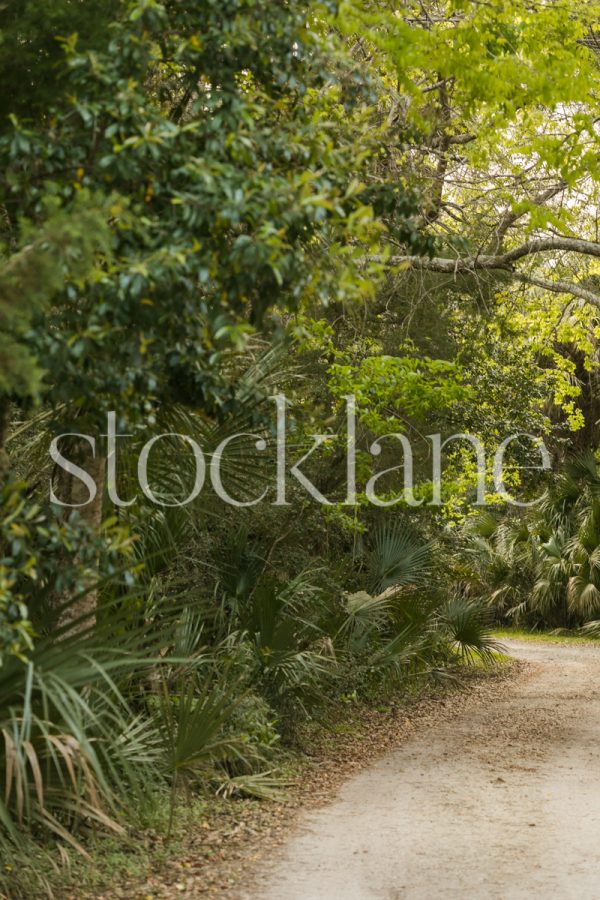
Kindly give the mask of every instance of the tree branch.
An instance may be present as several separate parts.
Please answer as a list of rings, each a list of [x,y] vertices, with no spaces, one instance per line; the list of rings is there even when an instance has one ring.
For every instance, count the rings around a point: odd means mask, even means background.
[[[403,265],[411,269],[455,274],[487,269],[491,270],[495,269],[514,272],[514,263],[523,258],[539,253],[558,251],[565,251],[600,258],[600,243],[577,238],[563,237],[546,237],[529,241],[520,246],[501,254],[484,254],[473,256],[452,258],[412,256],[395,256],[388,260],[393,265]]]
[[[510,209],[502,216],[496,228],[491,242],[490,249],[491,253],[499,253],[502,248],[505,236],[512,225],[529,212],[528,208],[517,212]],[[567,186],[566,182],[562,181],[542,192],[533,199],[534,204],[540,206],[545,202],[563,191]]]
[[[477,135],[470,133],[461,133],[463,134],[449,135],[439,135],[433,138],[429,144],[429,147],[434,149],[442,145],[446,150],[449,146],[456,145],[464,145],[476,140]]]
[[[552,292],[570,294],[600,308],[600,296],[586,289],[579,285],[562,281],[552,281],[548,279],[535,277],[520,273],[515,273],[515,277],[522,283],[534,285]]]

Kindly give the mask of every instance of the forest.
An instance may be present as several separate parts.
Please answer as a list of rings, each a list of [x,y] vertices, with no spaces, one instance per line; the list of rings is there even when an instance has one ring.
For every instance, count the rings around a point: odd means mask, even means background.
[[[379,710],[497,678],[507,664],[502,636],[523,632],[600,639],[600,119],[599,114],[600,4],[585,0],[5,0],[0,10],[0,897],[182,896],[111,888],[127,867],[107,875],[102,856],[121,846],[134,858],[153,836],[168,864],[190,808],[209,816],[214,804],[238,825],[245,810],[276,808],[316,736],[334,734],[338,716]],[[207,887],[184,896],[222,896]]]

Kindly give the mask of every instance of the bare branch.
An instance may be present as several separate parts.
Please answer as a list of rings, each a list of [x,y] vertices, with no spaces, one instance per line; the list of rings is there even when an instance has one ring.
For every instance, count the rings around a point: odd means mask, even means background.
[[[404,265],[408,268],[454,274],[486,269],[490,270],[495,269],[514,272],[514,263],[523,258],[538,253],[565,251],[600,258],[600,243],[582,239],[558,236],[535,239],[502,254],[484,254],[473,256],[451,258],[412,256],[392,256],[389,261],[393,265]]]
[[[580,285],[561,281],[554,281],[547,279],[530,276],[520,273],[514,273],[517,280],[523,283],[533,285],[555,293],[559,293],[570,294],[600,308],[600,296],[586,289]]]

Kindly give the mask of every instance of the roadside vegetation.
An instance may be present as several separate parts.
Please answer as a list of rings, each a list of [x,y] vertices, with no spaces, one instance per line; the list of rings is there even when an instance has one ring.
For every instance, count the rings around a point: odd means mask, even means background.
[[[464,528],[462,537],[463,585],[465,595],[478,597],[494,609],[500,621],[536,629],[577,629],[578,633],[592,638],[600,636],[600,623],[597,618],[600,608],[600,512],[599,497],[600,477],[594,454],[590,451],[585,455],[570,459],[546,490],[541,501],[526,515],[501,516],[490,512],[473,518]]]
[[[408,3],[241,0],[26,0],[2,9],[0,82],[0,873],[7,897],[56,894],[94,847],[133,846],[149,826],[178,846],[181,810],[209,804],[269,802],[285,788],[298,765],[305,729],[326,730],[340,710],[353,704],[375,710],[503,661],[498,628],[573,629],[592,638],[600,636],[599,326],[598,160],[596,3]],[[439,484],[432,469],[432,436],[469,433],[484,449],[482,505],[472,442],[455,440],[445,448]],[[286,484],[278,488],[276,396],[286,395]],[[492,459],[502,440],[520,434],[507,448],[504,489],[494,479]],[[194,493],[199,461],[179,434],[193,439],[203,452],[208,477]],[[356,466],[350,469],[348,396],[354,398]],[[543,439],[554,461],[544,472],[533,435]],[[413,490],[405,491],[410,463],[398,435],[411,442]],[[315,490],[289,474],[296,463]],[[157,438],[140,469],[141,448]]]

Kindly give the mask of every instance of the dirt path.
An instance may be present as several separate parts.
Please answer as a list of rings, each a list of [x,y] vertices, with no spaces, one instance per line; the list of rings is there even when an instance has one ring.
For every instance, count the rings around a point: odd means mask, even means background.
[[[483,704],[416,736],[344,785],[333,803],[302,816],[300,826],[268,873],[262,887],[252,890],[252,900],[433,900],[440,897],[509,900],[524,898],[596,900],[600,897],[600,649],[593,646],[509,642],[510,652],[533,664],[530,674],[509,685],[503,699],[490,706]]]

